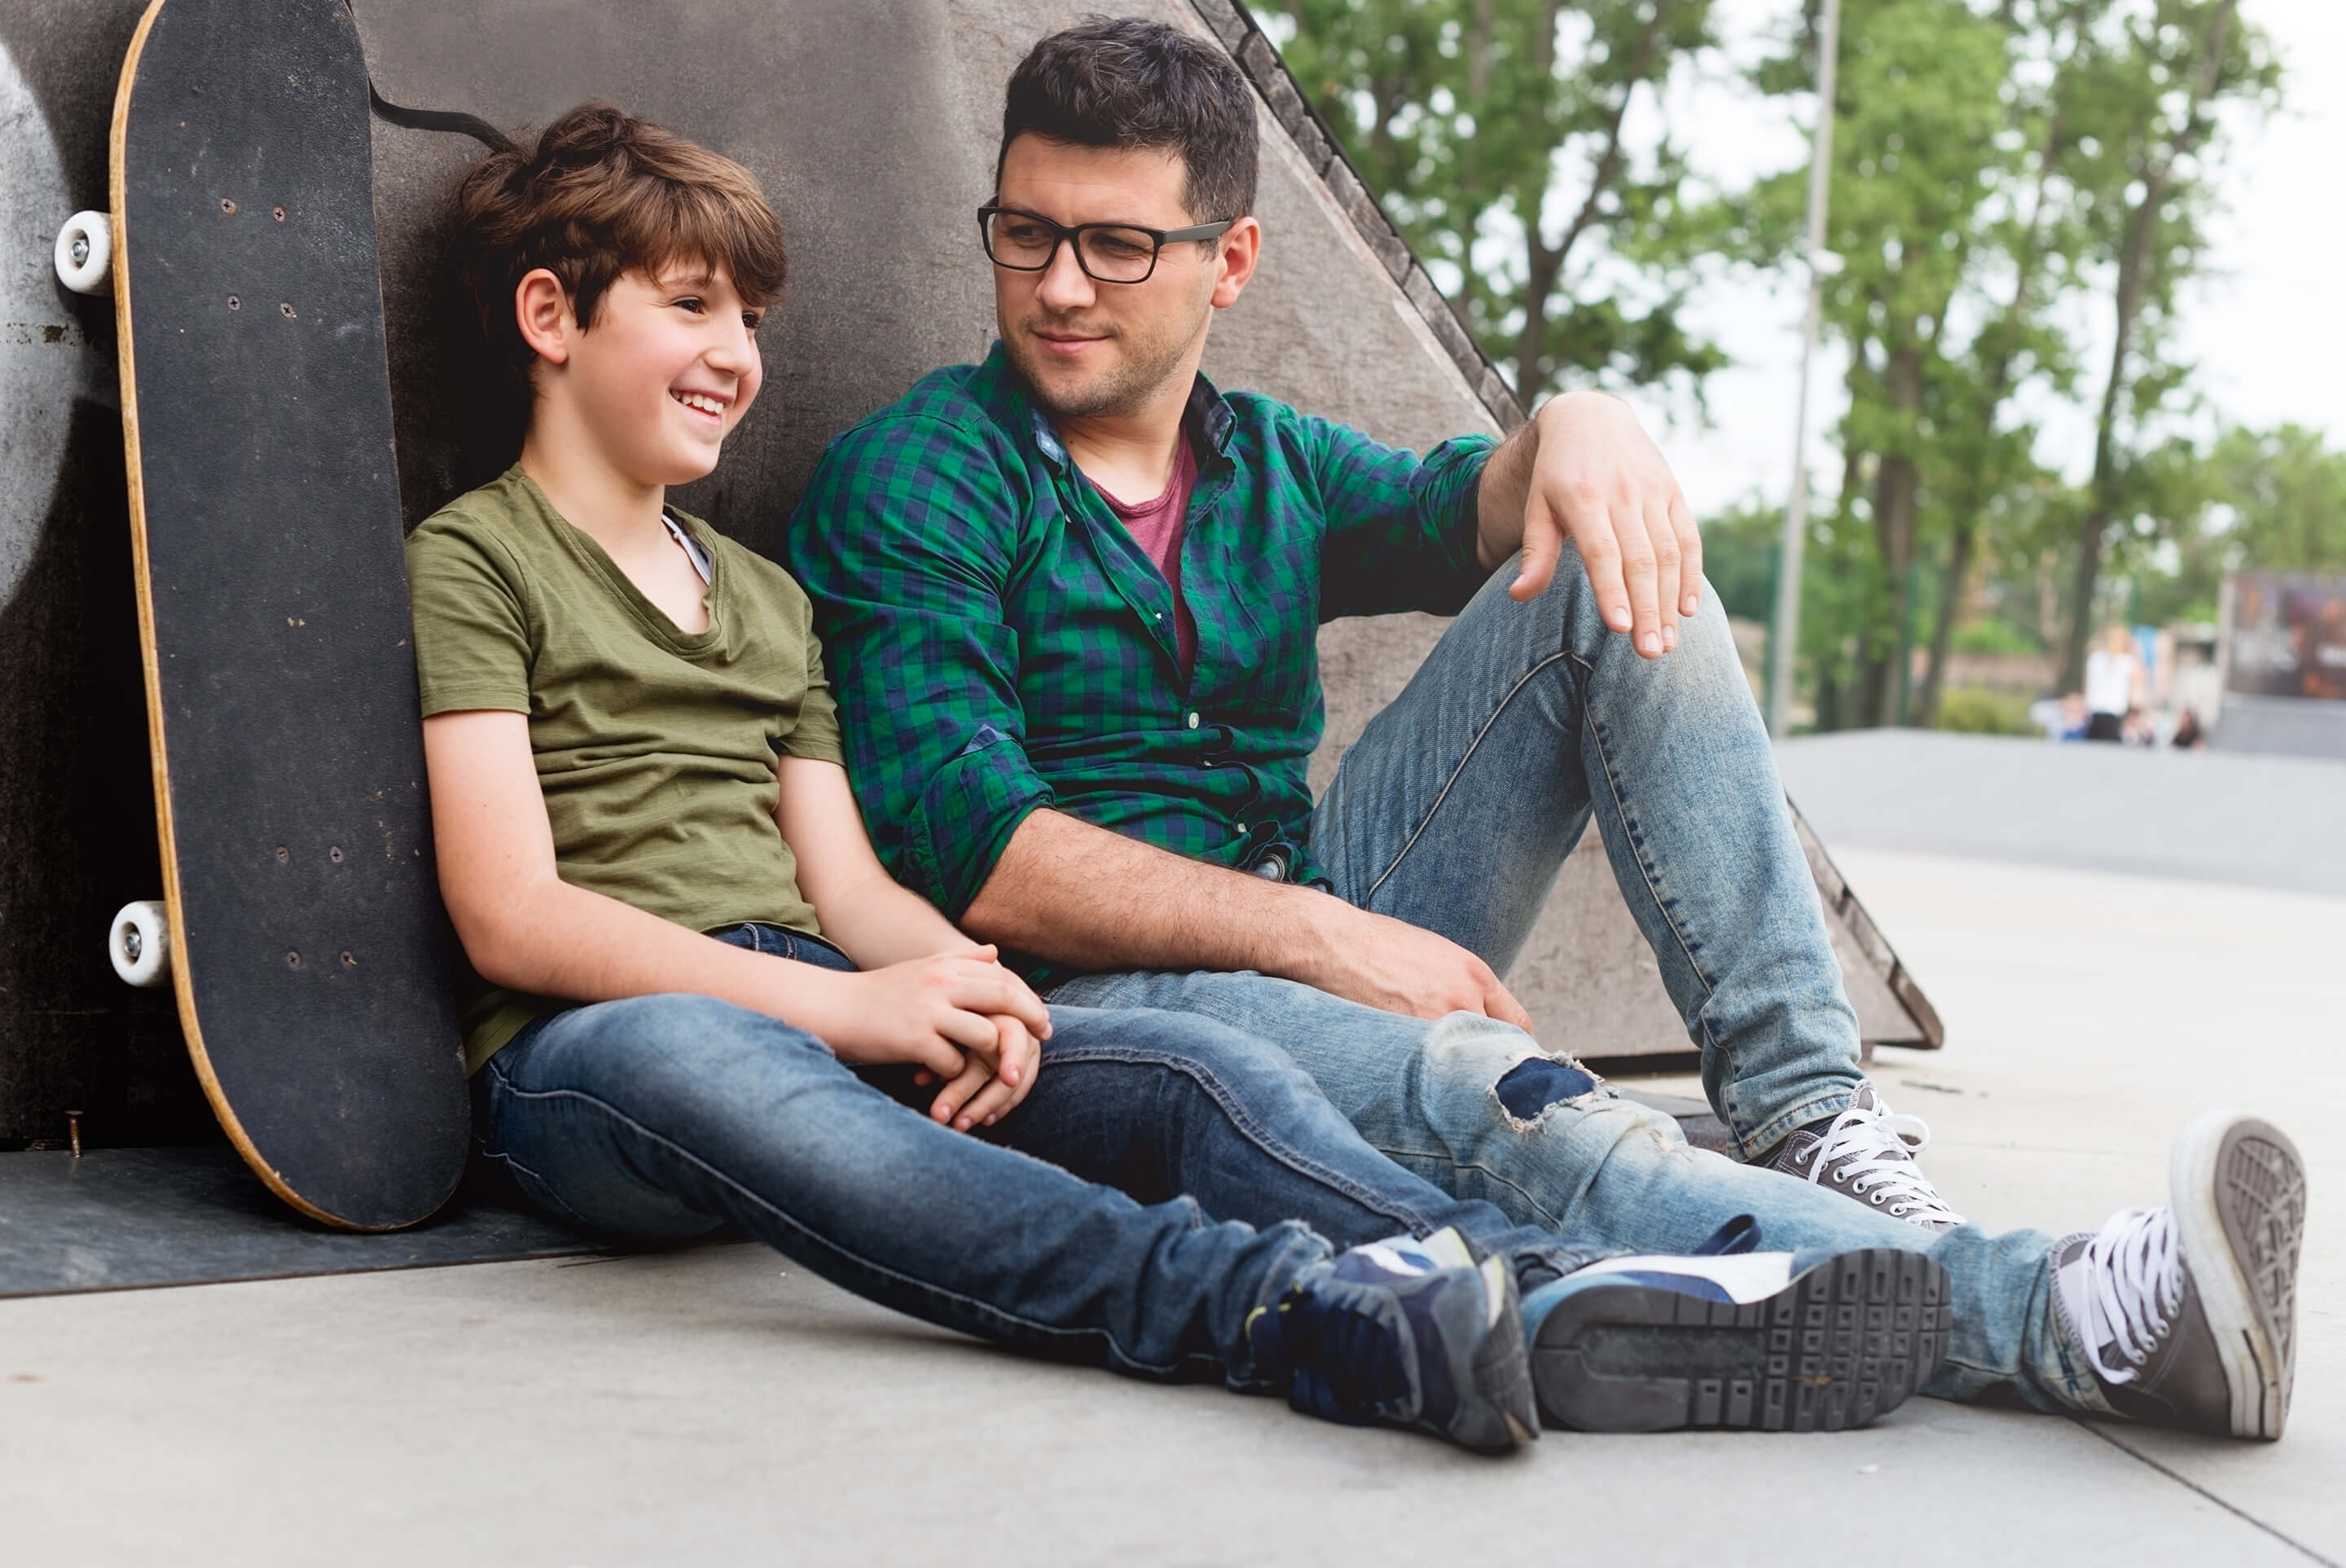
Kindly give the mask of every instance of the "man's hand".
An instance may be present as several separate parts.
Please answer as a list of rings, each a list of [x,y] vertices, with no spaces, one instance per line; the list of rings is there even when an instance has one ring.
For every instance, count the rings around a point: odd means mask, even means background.
[[[1470,951],[1433,932],[1383,915],[1360,910],[1330,896],[1313,921],[1319,939],[1311,962],[1290,976],[1336,995],[1384,1011],[1430,1019],[1462,1011],[1484,1015],[1529,1030],[1530,1017],[1484,962]]]
[[[1485,473],[1479,519],[1484,565],[1493,568],[1520,546],[1523,559],[1509,596],[1522,603],[1548,588],[1568,538],[1576,547],[1606,624],[1617,632],[1628,632],[1639,655],[1654,659],[1676,647],[1678,622],[1699,610],[1703,556],[1698,531],[1674,475],[1628,405],[1603,392],[1577,392],[1553,398],[1493,458]]]
[[[818,1031],[842,1061],[855,1064],[911,1063],[951,1083],[969,1070],[972,1057],[1003,1057],[1001,1017],[1007,1016],[1037,1039],[1052,1032],[1046,1008],[1023,980],[996,962],[996,950],[989,945],[892,964],[878,970],[837,977],[853,996],[853,1005]],[[1031,1073],[1021,1067],[1021,1075],[1031,1083]]]

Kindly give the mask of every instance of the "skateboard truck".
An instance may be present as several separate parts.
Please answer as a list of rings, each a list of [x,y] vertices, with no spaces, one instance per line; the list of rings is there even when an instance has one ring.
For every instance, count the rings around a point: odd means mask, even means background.
[[[135,901],[123,906],[115,917],[109,931],[109,956],[118,977],[130,985],[145,988],[162,985],[169,981],[171,967],[170,927],[167,907],[161,901]]]

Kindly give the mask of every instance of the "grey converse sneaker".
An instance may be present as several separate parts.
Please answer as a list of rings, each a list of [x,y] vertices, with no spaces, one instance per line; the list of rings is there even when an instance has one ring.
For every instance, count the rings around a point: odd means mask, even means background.
[[[2170,1207],[2123,1210],[2096,1233],[2078,1233],[2057,1243],[2053,1253],[2056,1313],[2116,1411],[2135,1419],[2218,1434],[2271,1440],[2282,1434],[2292,1389],[2296,1281],[2306,1202],[2304,1166],[2288,1137],[2260,1119],[2214,1110],[2192,1121],[2177,1139],[2170,1159]]]
[[[1802,1178],[1932,1232],[1943,1232],[1964,1223],[1964,1217],[1949,1207],[1916,1165],[1914,1156],[1929,1145],[1929,1130],[1919,1116],[1892,1114],[1871,1080],[1860,1080],[1851,1105],[1828,1125],[1799,1130],[1789,1135],[1762,1166]]]

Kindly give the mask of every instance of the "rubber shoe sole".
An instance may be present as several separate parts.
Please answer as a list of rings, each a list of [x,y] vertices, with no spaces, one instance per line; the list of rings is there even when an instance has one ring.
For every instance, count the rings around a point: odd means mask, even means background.
[[[1592,1287],[1566,1298],[1543,1319],[1531,1349],[1531,1370],[1540,1410],[1555,1424],[1583,1431],[1627,1432],[1705,1428],[1828,1431],[1862,1426],[1902,1403],[1933,1375],[1945,1351],[1952,1325],[1951,1288],[1945,1269],[1921,1253],[1873,1247],[1841,1254],[1802,1272],[1772,1296],[1749,1303],[1704,1300],[1666,1288],[1628,1284]]]
[[[2230,1395],[2230,1431],[2236,1437],[2273,1440],[2283,1434],[2293,1380],[2296,1279],[2305,1219],[2306,1181],[2302,1162],[2288,1136],[2265,1121],[2224,1111],[2210,1111],[2194,1119],[2178,1136],[2171,1153],[2170,1192],[2181,1249],[2222,1363]]]

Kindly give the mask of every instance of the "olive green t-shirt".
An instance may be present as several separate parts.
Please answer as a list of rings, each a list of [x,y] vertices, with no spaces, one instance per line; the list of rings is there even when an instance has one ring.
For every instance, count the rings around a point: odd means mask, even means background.
[[[707,631],[685,634],[640,592],[590,535],[564,520],[518,466],[426,518],[408,537],[407,556],[423,716],[485,708],[525,713],[562,879],[699,932],[754,920],[820,934],[814,912],[799,892],[794,858],[776,822],[778,754],[843,762],[840,730],[804,592],[784,570],[694,519],[670,512],[710,557]],[[559,1003],[493,988],[473,1000],[464,1015],[468,1068],[476,1069],[530,1020]]]

